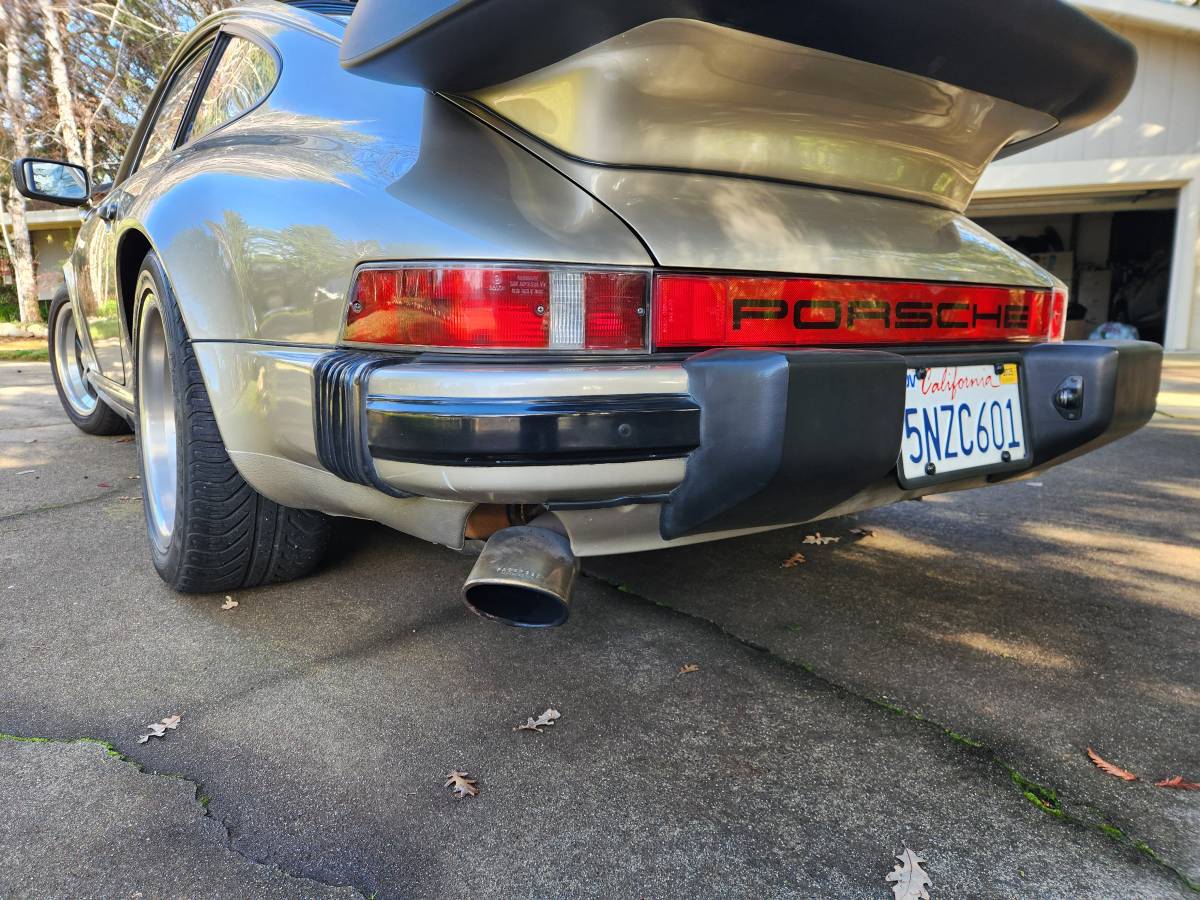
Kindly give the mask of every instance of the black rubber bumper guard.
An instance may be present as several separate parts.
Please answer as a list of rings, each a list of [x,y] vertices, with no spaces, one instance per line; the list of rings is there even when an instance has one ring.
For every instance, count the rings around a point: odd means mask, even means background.
[[[1055,465],[1117,439],[1144,425],[1154,413],[1163,350],[1155,343],[1129,342],[1073,342],[990,349],[922,351],[909,354],[870,350],[715,350],[685,360],[690,392],[702,408],[700,447],[688,457],[685,479],[667,496],[659,527],[666,540],[691,534],[792,523],[814,518],[892,476],[894,492],[900,491],[894,475],[900,448],[907,369],[927,365],[970,364],[1017,361],[1031,453],[1027,459],[989,471],[985,479],[995,481]],[[969,474],[932,480],[949,483],[980,476]]]

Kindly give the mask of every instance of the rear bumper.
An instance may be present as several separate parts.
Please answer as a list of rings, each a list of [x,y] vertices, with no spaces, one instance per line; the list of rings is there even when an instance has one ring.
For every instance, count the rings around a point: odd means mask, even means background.
[[[1073,342],[983,351],[904,354],[874,351],[714,351],[686,360],[690,390],[703,410],[700,448],[689,457],[685,478],[663,505],[661,529],[664,538],[803,521],[929,492],[981,486],[1043,470],[1122,437],[1145,424],[1154,413],[1163,353],[1157,344],[1132,342]],[[903,487],[895,474],[905,405],[904,379],[907,368],[936,364],[1017,363],[1030,450],[1029,458],[985,473]],[[1079,408],[1061,409],[1054,400],[1065,382],[1083,391]]]
[[[1144,424],[1153,414],[1162,360],[1159,346],[1143,342],[1071,342],[1020,347],[904,353],[869,350],[721,350],[702,353],[676,363],[600,365],[398,362],[395,356],[349,351],[327,353],[313,365],[315,446],[321,465],[341,478],[397,496],[428,496],[483,502],[541,503],[562,511],[655,503],[662,540],[773,527],[928,493],[983,485],[1047,468],[1123,436]],[[905,489],[896,479],[907,368],[935,363],[1014,362],[1019,365],[1031,456],[1014,467]],[[1055,394],[1066,379],[1076,379],[1084,394],[1081,408],[1063,411],[1055,406]]]

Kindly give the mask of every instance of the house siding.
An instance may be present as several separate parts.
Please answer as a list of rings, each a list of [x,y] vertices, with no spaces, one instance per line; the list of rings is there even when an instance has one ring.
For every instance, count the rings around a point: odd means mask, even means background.
[[[1177,35],[1115,23],[1106,23],[1135,44],[1139,58],[1137,75],[1128,96],[1116,110],[1104,119],[1075,134],[1023,152],[995,163],[999,165],[1172,155],[1200,154],[1200,41],[1188,35]],[[1194,12],[1200,22],[1200,9]]]
[[[1138,72],[1128,95],[1111,115],[1079,132],[995,162],[983,175],[975,195],[976,201],[1010,198],[1060,198],[1125,190],[1174,190],[1178,200],[1164,344],[1168,350],[1200,351],[1200,9],[1180,7],[1157,0],[1074,0],[1075,4],[1133,42],[1139,54]]]

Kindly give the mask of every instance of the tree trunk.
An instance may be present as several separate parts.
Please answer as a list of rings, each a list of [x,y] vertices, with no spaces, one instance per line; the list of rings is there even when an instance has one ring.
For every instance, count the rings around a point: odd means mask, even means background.
[[[6,236],[6,244],[10,250],[18,296],[20,321],[26,324],[42,322],[42,318],[38,301],[38,294],[30,239],[26,219],[25,199],[17,193],[11,184],[8,190],[8,211],[11,218],[11,230]]]
[[[23,54],[26,41],[26,24],[23,6],[19,3],[10,3],[0,1],[0,27],[4,31],[6,68],[3,99],[5,113],[11,131],[15,157],[19,158],[28,154],[23,73]],[[10,245],[18,295],[21,321],[25,323],[41,322],[30,237],[27,225],[25,200],[10,182],[8,190],[9,200],[8,209],[11,219]]]
[[[41,12],[43,33],[52,84],[54,88],[62,141],[69,161],[77,165],[84,165],[85,158],[81,145],[71,86],[63,52],[62,35],[59,18],[51,0],[36,0]]]

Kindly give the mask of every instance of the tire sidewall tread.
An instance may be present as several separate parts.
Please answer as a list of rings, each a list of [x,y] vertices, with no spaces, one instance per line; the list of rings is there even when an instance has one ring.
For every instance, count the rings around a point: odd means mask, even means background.
[[[192,593],[226,592],[303,576],[313,569],[323,556],[330,532],[328,518],[319,512],[286,508],[257,493],[239,474],[225,448],[190,338],[158,255],[150,251],[140,267],[135,298],[135,346],[140,356],[141,327],[148,301],[156,305],[163,323],[167,360],[173,384],[176,436],[177,490],[174,527],[165,551],[156,546],[148,508],[146,518],[153,562],[160,576],[175,590]],[[143,490],[150,490],[139,439],[139,453]],[[140,404],[139,374],[135,364],[134,394]],[[299,549],[294,555],[280,552],[289,541]],[[153,301],[148,299],[148,287],[153,289]]]

